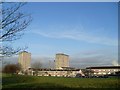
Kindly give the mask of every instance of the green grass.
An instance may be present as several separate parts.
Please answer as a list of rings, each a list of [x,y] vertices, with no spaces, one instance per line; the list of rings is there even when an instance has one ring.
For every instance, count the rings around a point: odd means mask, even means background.
[[[2,85],[1,82],[2,83],[1,79],[2,81],[2,73],[0,72],[0,90],[1,90],[2,86]]]
[[[118,78],[72,78],[56,77],[44,77],[40,76],[42,77],[34,76],[25,76],[17,75],[3,74],[3,81],[2,86],[3,84],[3,89],[6,88],[68,88],[66,89],[71,88],[115,88],[119,87],[118,82]]]

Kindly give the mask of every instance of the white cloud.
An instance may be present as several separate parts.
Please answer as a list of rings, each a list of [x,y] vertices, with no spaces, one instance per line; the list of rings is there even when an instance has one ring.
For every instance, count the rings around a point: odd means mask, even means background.
[[[70,66],[72,67],[81,68],[85,68],[91,66],[102,66],[106,65],[104,66],[109,65],[120,65],[120,63],[118,63],[118,58],[115,54],[115,56],[111,53],[112,54],[107,53],[107,51],[102,52],[100,51],[83,51],[85,52],[81,52],[74,54],[70,55]],[[54,65],[55,55],[51,56],[46,55],[48,56],[36,55],[32,55],[32,57],[31,64],[37,61],[40,61],[38,62],[42,63],[42,67],[45,68],[52,67],[53,69]],[[4,59],[5,62],[10,63],[17,63],[18,61],[18,56],[14,57],[9,57]]]
[[[64,39],[70,39],[75,40],[82,41],[90,43],[94,43],[99,44],[113,46],[118,46],[118,41],[119,40],[108,37],[104,36],[96,36],[95,34],[91,34],[91,33],[78,30],[62,30],[60,31],[55,31],[57,32],[53,31],[54,32],[50,31],[48,32],[38,31],[34,31],[31,33],[37,34],[41,36],[48,37],[49,38]]]
[[[108,66],[106,65],[111,66],[113,65],[112,62],[114,58],[102,56],[100,55],[97,56],[85,57],[71,57],[70,60],[70,65],[73,67],[82,67],[86,68],[84,67],[95,66]],[[115,64],[116,66],[116,61]]]

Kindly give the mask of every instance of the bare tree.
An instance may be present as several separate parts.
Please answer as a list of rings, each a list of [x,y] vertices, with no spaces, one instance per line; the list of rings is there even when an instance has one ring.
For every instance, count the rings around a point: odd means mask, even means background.
[[[1,14],[2,12],[2,19],[0,23],[1,23],[0,32],[1,36],[0,34],[0,42],[6,42],[7,42],[8,45],[8,42],[9,42],[20,39],[23,34],[24,34],[23,32],[30,23],[31,21],[32,20],[30,15],[28,13],[28,15],[24,13],[21,13],[23,12],[19,10],[27,3],[0,3],[3,6],[1,11],[0,12]],[[0,45],[0,54],[10,56],[8,55],[12,55],[20,51],[21,50],[22,50],[21,48],[13,49],[12,46],[7,45],[3,45],[5,44],[3,43],[1,47]]]
[[[32,64],[32,68],[39,69],[42,67],[42,63],[38,61],[37,61]]]

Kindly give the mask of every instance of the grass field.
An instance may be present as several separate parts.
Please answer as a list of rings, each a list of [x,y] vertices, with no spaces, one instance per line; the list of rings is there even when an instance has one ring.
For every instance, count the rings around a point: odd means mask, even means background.
[[[56,77],[44,77],[40,76],[42,77],[34,76],[29,76],[13,75],[3,74],[3,81],[2,86],[3,84],[2,88],[4,89],[7,88],[115,88],[119,87],[118,82],[118,78],[72,78]]]

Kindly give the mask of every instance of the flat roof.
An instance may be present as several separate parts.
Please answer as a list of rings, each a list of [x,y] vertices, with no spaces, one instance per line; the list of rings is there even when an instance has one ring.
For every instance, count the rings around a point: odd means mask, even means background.
[[[99,66],[97,67],[86,67],[86,69],[120,69],[120,66]]]
[[[24,51],[22,51],[18,54],[24,53],[28,53],[30,52]]]
[[[58,53],[55,55],[62,55],[69,56],[69,55],[62,53]]]

